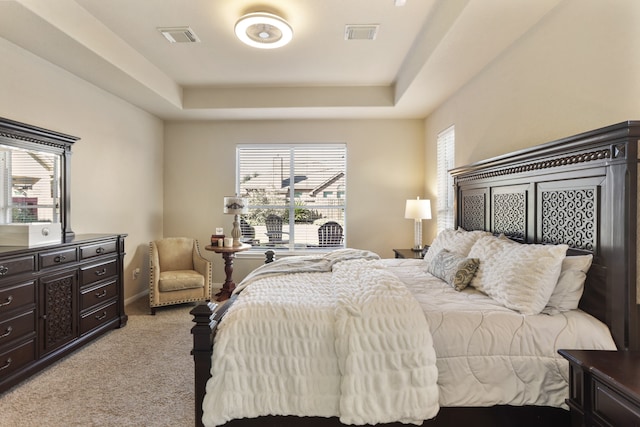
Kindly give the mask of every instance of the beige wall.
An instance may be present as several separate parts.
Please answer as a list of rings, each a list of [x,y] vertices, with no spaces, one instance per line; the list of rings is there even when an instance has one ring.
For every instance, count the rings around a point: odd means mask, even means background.
[[[409,247],[413,244],[413,222],[404,218],[404,205],[407,198],[424,197],[424,128],[422,120],[299,120],[287,121],[168,122],[165,126],[165,161],[164,236],[189,235],[197,237],[201,243],[207,243],[216,227],[224,227],[226,232],[230,233],[232,218],[222,214],[222,198],[235,192],[235,148],[237,143],[292,143],[343,142],[347,144],[347,246],[372,250],[384,257],[393,257],[392,248]],[[233,275],[236,282],[263,260],[262,256],[258,259],[238,258]],[[225,280],[221,256],[210,252],[204,255],[214,261],[214,281],[219,283]]]
[[[125,267],[125,298],[129,298],[148,289],[145,273],[135,281],[132,277],[132,270],[137,267],[146,269],[148,241],[162,236],[162,192],[163,128],[161,121],[102,90],[34,56],[0,37],[0,56],[2,63],[0,70],[0,116],[76,136],[82,138],[74,145],[71,163],[72,175],[71,226],[76,234],[97,232],[114,233],[127,233]]]
[[[568,0],[563,2],[520,40],[426,119],[426,179],[427,193],[435,193],[435,144],[437,133],[454,123],[456,132],[456,167],[574,134],[631,119],[640,119],[640,24],[640,2],[633,0]],[[434,227],[429,232],[433,237]]]

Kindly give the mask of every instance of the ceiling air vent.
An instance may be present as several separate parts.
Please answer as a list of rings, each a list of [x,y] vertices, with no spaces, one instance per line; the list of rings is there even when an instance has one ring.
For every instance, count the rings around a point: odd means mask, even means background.
[[[355,25],[350,24],[345,26],[345,40],[375,40],[379,28],[379,24]]]
[[[170,43],[191,43],[200,42],[200,40],[190,27],[159,27],[158,30]]]

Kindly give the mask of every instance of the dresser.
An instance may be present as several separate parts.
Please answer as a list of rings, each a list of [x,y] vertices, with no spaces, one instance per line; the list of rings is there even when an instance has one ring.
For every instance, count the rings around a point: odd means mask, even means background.
[[[636,351],[561,350],[560,354],[570,362],[570,391],[567,403],[571,411],[572,427],[585,426],[613,427],[624,426],[640,426],[640,352]]]
[[[124,311],[123,284],[124,235],[91,234],[75,236],[65,243],[28,248],[24,247],[0,247],[0,393],[109,330],[125,326],[128,319]]]

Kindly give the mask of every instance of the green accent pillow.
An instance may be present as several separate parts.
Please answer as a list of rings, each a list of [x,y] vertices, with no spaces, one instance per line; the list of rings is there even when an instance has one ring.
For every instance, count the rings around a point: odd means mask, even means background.
[[[480,263],[479,258],[468,258],[449,251],[445,249],[441,249],[427,266],[427,272],[445,281],[457,291],[463,290],[469,283],[472,279]]]

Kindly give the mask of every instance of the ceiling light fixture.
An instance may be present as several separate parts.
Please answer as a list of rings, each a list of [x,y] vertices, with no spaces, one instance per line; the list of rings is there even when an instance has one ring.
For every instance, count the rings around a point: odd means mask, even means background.
[[[293,36],[293,30],[285,20],[278,16],[270,13],[260,12],[246,14],[238,20],[235,26],[235,32],[238,38],[244,43],[250,46],[263,49],[270,49],[282,47],[290,42]]]

